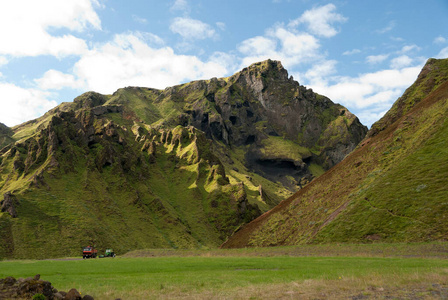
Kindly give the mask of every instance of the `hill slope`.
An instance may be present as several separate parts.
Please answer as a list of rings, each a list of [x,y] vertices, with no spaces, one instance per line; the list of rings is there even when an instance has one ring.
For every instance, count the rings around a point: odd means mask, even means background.
[[[192,82],[162,90],[134,87],[123,88],[110,95],[88,92],[78,97],[71,103],[64,103],[39,118],[12,128],[11,142],[0,151],[0,191],[3,195],[0,216],[0,257],[47,257],[79,254],[81,247],[93,241],[99,248],[112,247],[119,253],[140,248],[183,248],[214,247],[220,244],[240,226],[252,220],[275,205],[347,155],[365,135],[367,129],[346,109],[300,85],[289,76],[279,62],[267,61],[250,66],[231,77]]]
[[[8,127],[2,123],[0,123],[0,149],[14,141],[12,137],[13,133],[13,131]]]
[[[448,60],[429,59],[416,81],[394,105],[390,112],[374,126],[366,139],[343,161],[285,201],[244,227],[224,243],[223,247],[232,247],[286,245],[308,243],[393,241],[406,242],[436,240],[446,240],[448,236],[448,201],[448,187],[447,183],[448,171],[448,73]],[[413,98],[416,94],[418,99]]]

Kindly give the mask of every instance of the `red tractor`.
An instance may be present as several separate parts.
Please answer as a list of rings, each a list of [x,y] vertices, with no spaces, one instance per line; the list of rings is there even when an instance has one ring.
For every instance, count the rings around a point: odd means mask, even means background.
[[[83,259],[90,258],[96,258],[99,251],[92,246],[88,246],[83,249]]]

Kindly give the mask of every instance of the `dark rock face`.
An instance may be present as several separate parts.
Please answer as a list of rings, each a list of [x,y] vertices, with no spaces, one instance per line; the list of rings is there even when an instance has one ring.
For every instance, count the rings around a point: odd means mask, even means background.
[[[365,136],[367,128],[359,122],[358,118],[341,105],[335,104],[329,99],[317,94],[301,85],[288,76],[287,72],[278,61],[267,60],[253,65],[226,79],[218,79],[214,78],[209,81],[197,81],[182,89],[172,87],[168,92],[178,98],[186,98],[192,94],[202,95],[200,99],[192,104],[192,109],[187,111],[190,124],[206,133],[207,138],[221,141],[230,146],[248,146],[247,156],[249,168],[275,180],[279,180],[280,176],[306,176],[310,174],[306,167],[311,163],[317,163],[327,170],[341,161]],[[272,137],[282,137],[308,149],[315,149],[314,154],[303,155],[300,161],[281,157],[267,158],[260,154],[260,150],[266,146],[265,141]]]
[[[21,278],[17,279],[13,277],[7,277],[3,279],[0,279],[0,299],[32,299],[34,295],[39,294],[43,295],[47,299],[51,300],[55,299],[72,300],[90,300],[94,298],[88,294],[83,297],[82,298],[80,293],[76,289],[72,289],[67,293],[61,291],[57,291],[48,281],[40,280],[40,274],[25,279]]]
[[[4,198],[0,203],[1,212],[6,212],[10,214],[12,218],[16,218],[18,216],[17,214],[16,207],[19,203],[17,199],[14,195],[9,192],[5,194],[4,193]]]
[[[196,109],[191,112],[193,125],[207,133],[209,137],[213,137],[233,145],[246,145],[256,143],[268,135],[275,136],[283,136],[295,141],[306,147],[312,147],[317,143],[331,122],[339,116],[345,116],[352,123],[346,128],[340,128],[343,130],[349,129],[351,139],[350,144],[357,144],[365,135],[367,128],[360,123],[358,119],[341,106],[333,103],[330,99],[319,95],[299,84],[291,78],[288,78],[288,72],[282,67],[281,62],[268,60],[251,66],[234,75],[227,80],[221,79],[213,79],[207,84],[199,82],[193,84],[189,91],[203,89],[206,99],[213,104],[216,111],[204,112],[204,106],[197,105]],[[324,138],[321,142],[325,147]],[[350,149],[353,145],[347,145]]]

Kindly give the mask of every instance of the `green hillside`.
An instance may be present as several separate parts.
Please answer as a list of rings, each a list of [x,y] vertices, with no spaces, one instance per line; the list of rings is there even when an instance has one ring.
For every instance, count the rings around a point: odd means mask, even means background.
[[[288,75],[279,62],[267,61],[250,66],[231,77],[192,82],[162,90],[134,87],[120,89],[110,96],[89,92],[78,97],[71,103],[63,103],[39,118],[4,131],[10,139],[0,151],[0,191],[3,197],[0,203],[0,258],[38,258],[79,255],[83,246],[93,242],[100,248],[112,247],[118,253],[144,248],[203,248],[218,246],[238,228],[276,205],[342,159],[365,136],[366,128],[345,108],[301,86]]]
[[[374,133],[369,132],[367,137],[347,158],[320,177],[267,213],[252,222],[239,231],[226,242],[222,247],[232,247],[286,245],[309,243],[331,243],[348,242],[352,243],[391,242],[414,242],[444,240],[448,239],[448,224],[447,220],[448,204],[448,118],[448,60],[440,60],[430,59],[417,80],[396,103],[388,114],[373,127]],[[381,129],[381,124],[390,124]]]

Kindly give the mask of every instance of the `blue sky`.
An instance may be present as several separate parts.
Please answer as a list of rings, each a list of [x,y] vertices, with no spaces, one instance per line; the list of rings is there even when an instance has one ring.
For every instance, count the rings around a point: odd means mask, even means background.
[[[362,123],[369,126],[383,115],[408,86],[413,83],[426,60],[431,57],[448,58],[448,0],[345,0],[323,1],[299,0],[170,0],[166,1],[140,0],[15,0],[0,2],[0,122],[12,126],[37,117],[62,102],[67,102],[84,92],[91,90],[107,94],[126,86],[142,86],[162,89],[166,87],[194,80],[229,76],[252,63],[270,58],[278,60],[299,83],[345,106],[359,117]]]

